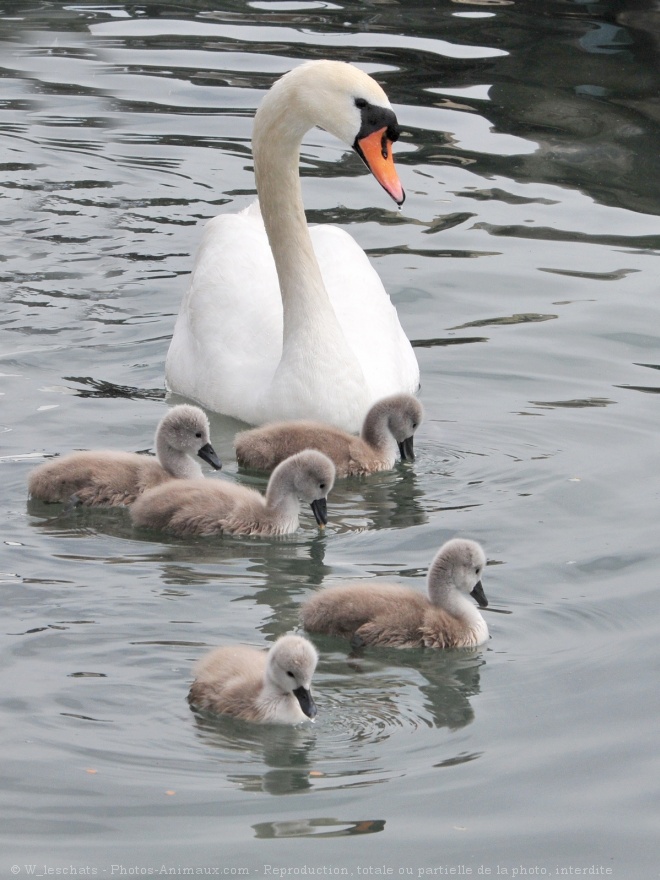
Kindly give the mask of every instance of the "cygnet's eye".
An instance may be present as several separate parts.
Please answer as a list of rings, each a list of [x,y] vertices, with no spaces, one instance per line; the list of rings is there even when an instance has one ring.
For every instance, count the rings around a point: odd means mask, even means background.
[[[367,106],[367,102],[365,99],[361,98],[356,98],[354,104],[355,102],[355,106],[359,109],[363,109]]]
[[[202,434],[201,432],[197,432],[195,436],[200,439],[202,438]]]
[[[286,674],[292,678],[295,678],[295,676],[293,672],[289,671],[288,670]]]
[[[475,572],[475,574],[480,575],[481,572],[481,568],[480,567],[476,567]]]
[[[320,482],[319,487],[321,490],[325,490],[326,486],[326,484],[325,483],[321,483]]]

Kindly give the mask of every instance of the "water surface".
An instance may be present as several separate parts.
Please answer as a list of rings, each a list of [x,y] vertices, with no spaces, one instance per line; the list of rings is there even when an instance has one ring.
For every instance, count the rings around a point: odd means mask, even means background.
[[[657,483],[659,174],[658,141],[658,12],[647,2],[256,2],[10,4],[0,22],[1,253],[0,406],[3,541],[1,562],[4,756],[2,876],[22,876],[30,865],[120,876],[212,869],[247,876],[280,876],[276,871],[423,876],[446,873],[557,876],[580,868],[620,878],[657,878]],[[425,416],[414,466],[338,485],[330,497],[331,526],[320,536],[306,514],[300,532],[284,540],[176,540],[133,531],[124,511],[64,512],[27,499],[27,473],[43,457],[76,448],[152,449],[155,424],[175,399],[164,394],[164,358],[205,220],[252,201],[251,119],[273,79],[305,59],[328,56],[357,62],[384,85],[405,131],[395,153],[408,199],[399,212],[344,146],[317,130],[304,139],[302,173],[310,222],[338,222],[366,249],[387,286],[420,361]],[[490,558],[483,586],[498,613],[486,612],[492,639],[479,652],[351,651],[340,640],[318,638],[317,723],[304,729],[280,730],[194,716],[185,701],[193,663],[207,648],[230,640],[262,645],[296,626],[299,601],[322,584],[382,576],[423,589],[426,567],[440,543],[456,534],[478,539]],[[225,461],[224,477],[263,487],[264,481],[238,471],[231,451],[236,422],[212,413],[213,444]]]

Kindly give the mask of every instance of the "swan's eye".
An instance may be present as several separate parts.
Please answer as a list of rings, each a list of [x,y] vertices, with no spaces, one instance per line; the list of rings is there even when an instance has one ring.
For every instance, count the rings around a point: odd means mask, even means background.
[[[295,674],[290,671],[287,671],[287,675],[292,678],[295,678]]]
[[[361,98],[356,98],[354,104],[355,102],[355,106],[359,109],[362,109],[366,107],[368,102],[365,99]]]
[[[195,436],[196,436],[196,438],[200,439],[202,438],[202,434],[201,432],[197,432]]]
[[[475,574],[480,575],[481,571],[481,568],[479,567],[478,566],[475,570]]]
[[[319,487],[321,490],[325,490],[326,486],[326,484],[325,483],[321,483],[320,482]]]

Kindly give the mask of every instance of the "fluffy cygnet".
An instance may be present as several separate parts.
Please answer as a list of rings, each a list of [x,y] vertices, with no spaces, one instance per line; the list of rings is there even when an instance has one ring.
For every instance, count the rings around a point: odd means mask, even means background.
[[[396,459],[397,447],[403,461],[414,459],[413,437],[424,416],[421,403],[411,394],[397,394],[382,399],[373,405],[366,415],[360,438],[328,424],[311,421],[278,422],[242,432],[237,435],[234,443],[239,465],[269,471],[287,457],[305,448],[319,449],[334,461],[338,477],[363,475],[392,468]]]
[[[118,506],[131,504],[145,491],[175,478],[199,478],[203,476],[201,466],[190,456],[197,455],[216,469],[223,467],[210,442],[210,427],[206,414],[198,407],[184,404],[173,407],[160,421],[155,436],[156,458],[142,454],[112,450],[102,450],[74,452],[36,467],[30,475],[28,484],[31,497],[47,502],[71,502],[89,506]]]
[[[482,608],[488,605],[480,579],[487,560],[482,549],[474,540],[452,539],[441,547],[430,566],[427,578],[428,598],[415,589],[395,584],[367,583],[351,583],[322,589],[305,602],[300,613],[306,631],[350,638],[354,646],[372,645],[443,648],[473,647],[483,644],[488,638],[488,629],[484,618],[468,598],[469,593]]]
[[[195,670],[196,677],[188,696],[191,706],[196,709],[234,716],[244,720],[265,723],[295,724],[308,718],[313,719],[318,712],[311,693],[311,683],[318,659],[316,649],[307,639],[294,635],[286,635],[279,638],[267,652],[243,645],[216,648],[199,661]]]
[[[315,450],[306,450],[285,460],[271,473],[265,496],[254,489],[225,481],[174,481],[144,493],[131,509],[131,516],[135,525],[165,531],[178,536],[219,534],[223,532],[240,535],[280,535],[295,531],[299,524],[300,500],[309,503],[319,526],[323,527],[327,522],[326,498],[334,483],[335,471],[334,466],[328,457]]]

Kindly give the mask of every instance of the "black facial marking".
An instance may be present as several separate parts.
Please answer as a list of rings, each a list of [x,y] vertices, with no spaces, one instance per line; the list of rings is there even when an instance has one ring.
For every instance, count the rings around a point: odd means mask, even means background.
[[[388,160],[390,143],[399,139],[400,130],[396,116],[391,109],[371,104],[363,98],[355,98],[354,102],[361,115],[361,126],[352,146],[368,168],[372,170],[370,165],[366,158],[360,143],[361,140],[376,132],[382,132],[380,147],[380,151],[384,160]],[[401,200],[394,197],[388,187],[384,186],[389,195],[395,198],[399,206],[403,201],[406,195],[402,195]]]
[[[385,139],[393,142],[399,139],[400,134],[400,130],[396,116],[391,109],[371,104],[364,99],[360,98],[355,98],[355,106],[361,111],[361,127],[356,139],[357,141],[385,127]],[[384,158],[387,155],[385,151]]]

